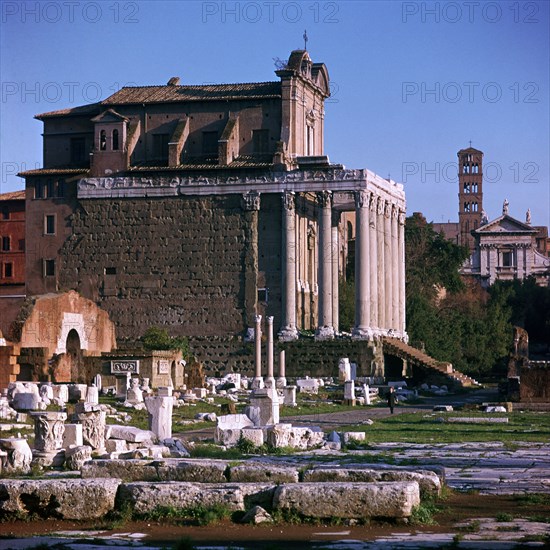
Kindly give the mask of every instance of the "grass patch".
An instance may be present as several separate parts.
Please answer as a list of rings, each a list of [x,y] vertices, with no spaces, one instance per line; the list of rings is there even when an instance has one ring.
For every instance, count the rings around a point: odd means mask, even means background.
[[[245,458],[245,455],[236,447],[228,449],[225,449],[218,445],[206,443],[198,443],[188,449],[192,458],[205,458],[237,460]]]
[[[497,522],[510,522],[514,520],[514,516],[512,514],[506,513],[499,513],[495,518]]]
[[[550,506],[550,494],[538,493],[528,493],[523,495],[517,495],[514,497],[520,506]]]
[[[476,533],[480,531],[481,523],[479,520],[471,520],[468,524],[459,528],[460,531],[470,533]]]
[[[413,508],[410,520],[411,525],[438,525],[434,517],[437,513],[441,511],[441,508],[435,504],[435,502],[428,500]]]

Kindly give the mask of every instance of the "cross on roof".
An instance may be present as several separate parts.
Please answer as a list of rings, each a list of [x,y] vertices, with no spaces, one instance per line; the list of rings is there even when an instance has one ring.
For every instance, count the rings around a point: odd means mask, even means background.
[[[469,140],[469,145],[471,148],[472,144],[472,140]]]
[[[308,51],[307,50],[307,43],[308,41],[307,30],[304,30],[303,38],[304,40],[304,50]]]

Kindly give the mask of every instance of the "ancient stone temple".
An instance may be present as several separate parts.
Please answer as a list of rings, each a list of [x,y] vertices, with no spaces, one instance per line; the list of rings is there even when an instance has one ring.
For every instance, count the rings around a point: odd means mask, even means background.
[[[384,335],[405,338],[404,218],[405,198],[403,186],[364,169],[351,169],[330,162],[324,151],[325,100],[329,97],[329,75],[324,63],[314,63],[306,50],[296,50],[276,73],[277,81],[241,84],[187,85],[172,77],[165,86],[125,87],[99,103],[37,115],[44,124],[44,168],[23,173],[27,188],[27,243],[27,294],[75,289],[107,311],[121,338],[139,338],[151,324],[169,327],[171,334],[210,339],[253,334],[255,315],[275,318],[274,331],[283,342],[297,339],[300,328],[314,331],[318,340],[331,340],[339,330],[338,281],[346,274],[348,242],[355,241],[354,274],[356,289],[356,317],[353,338],[368,340]]]

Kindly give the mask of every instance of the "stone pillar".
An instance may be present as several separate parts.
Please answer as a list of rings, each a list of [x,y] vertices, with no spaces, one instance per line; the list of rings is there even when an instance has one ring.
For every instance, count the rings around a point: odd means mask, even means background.
[[[283,389],[284,401],[284,405],[293,407],[297,406],[296,399],[296,386],[285,386],[284,391]]]
[[[520,244],[516,247],[517,263],[517,276],[521,279],[525,278],[525,247]]]
[[[261,325],[262,315],[255,315],[255,331],[254,335],[255,343],[255,376],[252,382],[252,389],[260,389],[264,387],[264,382],[262,377],[261,368],[261,335],[262,337]]]
[[[369,405],[371,404],[369,386],[368,384],[364,384],[363,387],[364,401],[364,405]]]
[[[488,268],[488,251],[486,247],[480,245],[479,249],[480,259],[480,275],[482,276],[486,275]]]
[[[344,404],[348,405],[355,406],[355,385],[354,380],[347,380],[344,384]]]
[[[373,193],[370,198],[370,215],[369,238],[369,261],[370,309],[370,321],[371,327],[375,328],[379,327],[378,314],[378,304],[379,300],[378,291],[378,257],[377,234],[377,198]]]
[[[67,418],[67,414],[63,412],[42,411],[30,413],[34,420],[35,436],[34,447],[36,450],[33,454],[33,463],[42,466],[62,466],[65,459],[63,448],[64,423]]]
[[[258,267],[258,219],[261,202],[259,193],[251,191],[242,195],[241,205],[245,222],[244,227],[244,246],[245,248],[243,273],[244,277],[244,296],[245,326],[251,327],[253,322],[256,310],[258,285],[257,281]]]
[[[158,437],[159,442],[172,437],[172,415],[174,398],[171,396],[163,396],[145,397],[145,403],[148,413],[148,423],[149,429]]]
[[[273,316],[266,316],[267,328],[267,376],[265,386],[271,388],[275,388],[274,367],[274,360],[273,337]]]
[[[94,385],[87,387],[86,398],[86,402],[97,405],[99,402],[99,389]]]
[[[353,338],[360,339],[372,338],[370,308],[370,260],[369,256],[370,242],[369,209],[369,193],[365,190],[355,191],[356,232],[355,253],[355,326],[352,332]]]
[[[402,336],[406,338],[406,298],[405,275],[405,212],[400,212],[398,218],[398,244],[399,266],[398,268],[399,272],[399,322],[398,329],[401,333]]]
[[[401,328],[399,320],[400,302],[400,291],[399,287],[400,271],[400,252],[398,242],[398,217],[399,213],[397,205],[392,205],[391,216],[391,248],[392,270],[391,272],[392,280],[391,284],[392,288],[392,317],[391,330],[401,332]]]
[[[332,325],[336,334],[339,330],[339,233],[340,211],[332,211],[331,239],[332,277]]]
[[[290,341],[298,338],[298,333],[296,323],[296,284],[297,276],[296,272],[297,266],[296,233],[295,194],[292,192],[284,192],[282,195],[283,217],[282,229],[283,231],[282,239],[283,247],[282,253],[283,275],[282,287],[283,291],[283,320],[281,328],[278,334],[280,340],[285,341]]]
[[[105,435],[106,417],[105,412],[101,410],[99,405],[85,406],[81,411],[76,413],[76,417],[82,425],[82,429],[83,443],[92,447],[92,449],[104,452],[105,446]]]
[[[320,209],[319,216],[319,243],[318,276],[319,289],[318,298],[319,302],[318,319],[318,326],[316,331],[315,338],[319,340],[332,339],[334,336],[334,329],[332,323],[332,261],[331,257],[332,253],[331,234],[331,208],[332,194],[329,190],[317,193],[317,198]]]
[[[277,380],[276,386],[279,388],[283,388],[287,385],[286,374],[286,357],[285,350],[281,350],[279,354],[279,376]]]
[[[378,328],[381,330],[385,329],[386,325],[385,314],[385,305],[386,299],[384,274],[385,270],[384,237],[384,215],[385,201],[380,197],[378,197],[377,208],[377,257],[378,261],[377,270],[378,300]]]
[[[383,238],[384,242],[384,275],[385,297],[385,326],[383,327],[386,331],[392,327],[392,306],[393,302],[392,275],[392,267],[391,230],[391,214],[392,206],[390,202],[386,200],[384,212],[384,234]]]
[[[490,275],[489,280],[489,284],[493,284],[497,277],[498,269],[497,271],[498,261],[498,252],[497,248],[493,245],[488,245],[490,246],[489,251],[489,273]]]

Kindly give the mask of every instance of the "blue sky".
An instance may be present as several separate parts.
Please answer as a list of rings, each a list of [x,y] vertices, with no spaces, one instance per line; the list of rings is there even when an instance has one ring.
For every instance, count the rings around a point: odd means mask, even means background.
[[[543,1],[400,2],[396,1],[200,1],[90,1],[3,1],[1,5],[0,65],[2,89],[0,131],[1,193],[22,188],[22,181],[13,174],[19,170],[40,167],[42,162],[41,123],[32,118],[37,113],[88,103],[105,98],[125,84],[165,84],[171,76],[180,76],[182,83],[245,82],[276,80],[273,58],[287,59],[290,50],[303,47],[304,28],[309,36],[308,48],[313,61],[327,64],[334,94],[326,106],[325,150],[331,160],[353,168],[365,167],[405,184],[409,213],[420,210],[432,221],[457,220],[456,151],[471,144],[485,152],[484,207],[491,219],[500,215],[503,199],[509,199],[511,215],[522,220],[530,207],[534,225],[550,225],[549,2]]]

